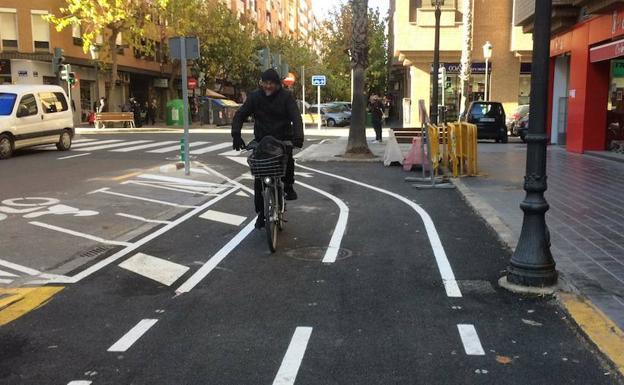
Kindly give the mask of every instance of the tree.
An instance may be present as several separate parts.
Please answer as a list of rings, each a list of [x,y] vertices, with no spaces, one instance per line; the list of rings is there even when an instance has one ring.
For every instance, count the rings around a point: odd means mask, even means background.
[[[461,92],[460,109],[460,117],[467,108],[468,100],[467,96],[469,92],[469,81],[471,74],[471,59],[472,37],[472,0],[463,0],[463,20],[462,43],[462,53],[461,58],[460,79],[461,83],[460,88]]]
[[[366,141],[366,96],[364,92],[365,74],[368,64],[368,0],[350,0],[353,14],[351,44],[351,66],[353,70],[353,95],[351,124],[346,151],[346,156],[372,156]]]
[[[50,22],[60,31],[69,26],[80,26],[84,52],[88,52],[91,46],[100,46],[100,41],[106,42],[100,47],[100,56],[109,59],[111,64],[109,80],[109,94],[114,92],[118,78],[118,41],[120,34],[128,42],[138,42],[146,36],[146,28],[152,21],[154,15],[158,15],[164,10],[168,0],[65,0],[66,6],[60,8],[60,15],[46,15],[46,19]]]

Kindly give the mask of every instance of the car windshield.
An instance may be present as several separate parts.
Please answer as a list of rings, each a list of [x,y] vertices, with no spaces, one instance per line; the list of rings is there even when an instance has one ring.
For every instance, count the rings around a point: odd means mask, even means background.
[[[17,96],[16,94],[12,93],[0,93],[0,116],[6,116],[11,115],[12,112],[14,107]]]
[[[470,113],[474,118],[491,117],[495,117],[500,114],[500,108],[498,104],[493,104],[475,103],[472,107]]]
[[[342,111],[340,108],[336,107],[327,107],[322,110],[327,113],[338,113]]]

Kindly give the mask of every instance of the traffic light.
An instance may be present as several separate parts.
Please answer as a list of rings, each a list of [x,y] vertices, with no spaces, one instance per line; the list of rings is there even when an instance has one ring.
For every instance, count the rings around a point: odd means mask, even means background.
[[[70,74],[71,70],[71,65],[69,64],[64,64],[60,66],[61,70],[60,71],[60,76],[61,80],[68,81],[69,81]]]
[[[75,72],[69,72],[68,75],[67,81],[70,86],[74,86],[76,84],[76,80],[77,81]]]
[[[61,48],[55,48],[54,51],[54,55],[52,61],[52,68],[54,75],[58,75],[62,68],[61,68],[65,63],[64,50]]]
[[[439,68],[438,77],[438,83],[443,86],[446,84],[446,69],[442,64]]]
[[[258,60],[262,71],[264,71],[270,68],[271,68],[271,56],[269,48],[264,48],[262,49],[257,51],[258,55]]]

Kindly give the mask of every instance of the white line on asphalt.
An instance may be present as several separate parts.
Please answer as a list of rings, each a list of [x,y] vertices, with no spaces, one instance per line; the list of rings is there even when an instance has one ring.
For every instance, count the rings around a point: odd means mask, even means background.
[[[91,385],[92,383],[92,381],[82,380],[74,380],[76,381],[71,381],[66,385]]]
[[[100,145],[99,143],[94,146],[90,147],[82,147],[76,150],[79,151],[92,151],[108,149],[112,148],[138,144],[150,142],[153,142],[150,140],[136,140],[134,141],[124,142],[120,143],[116,143]]]
[[[273,385],[293,385],[305,353],[313,328],[311,327],[297,327],[292,337],[291,341],[282,361],[281,365],[273,382]]]
[[[246,186],[237,181],[246,174],[244,174],[240,177],[236,179],[232,179],[217,171],[205,165],[200,162],[194,162],[199,164],[201,168],[191,168],[191,171],[194,172],[202,173],[210,175],[211,174],[228,181],[228,183],[236,186],[243,190],[248,192],[252,194],[255,193],[253,189]]]
[[[457,326],[462,342],[465,351],[467,355],[485,355],[484,351],[475,328],[472,324],[458,324]]]
[[[92,142],[98,140],[96,139],[75,139],[71,141],[73,142],[71,143],[75,143]]]
[[[338,206],[340,211],[337,223],[335,227],[327,250],[322,261],[324,263],[335,263],[346,228],[348,221],[348,216],[349,210],[346,204],[342,200],[327,192],[307,184],[300,182],[295,182],[299,185],[325,196],[334,202]]]
[[[167,260],[142,253],[138,253],[127,259],[118,265],[122,268],[151,279],[167,286],[170,286],[189,270],[188,266],[181,265]]]
[[[232,150],[218,154],[221,156],[240,156],[241,152],[242,151],[233,150]]]
[[[216,253],[177,289],[176,290],[177,294],[185,293],[191,290],[213,270],[217,267],[219,263],[225,259],[253,230],[255,224],[253,219],[233,238]]]
[[[147,151],[149,153],[165,153],[169,152],[178,151],[180,150],[180,144],[176,145],[175,145],[155,150]],[[189,144],[189,148],[195,147],[201,145],[210,143],[211,142],[198,141],[196,142],[190,142]]]
[[[191,186],[216,187],[223,187],[223,184],[216,183],[212,182],[199,181],[190,179],[180,178],[160,175],[150,174],[140,174],[137,178],[159,181]]]
[[[123,141],[120,139],[113,139],[111,140],[104,140],[93,142],[80,143],[78,144],[72,145],[72,149],[78,148],[82,148],[90,146],[103,144],[110,143],[115,143]]]
[[[196,187],[188,187],[184,189],[180,188],[172,187],[166,184],[164,185],[158,182],[141,182],[132,180],[130,181],[123,182],[120,184],[125,185],[129,184],[136,185],[154,188],[167,190],[172,191],[176,191],[194,195],[217,195],[217,192],[222,192],[222,189],[218,190],[213,193],[209,193],[205,192],[206,188],[200,190]]]
[[[250,167],[247,161],[248,158],[246,157],[237,156],[233,157],[231,156],[226,157],[231,160],[244,166]]]
[[[83,153],[74,155],[66,156],[58,158],[56,159],[60,160],[69,159],[79,157],[90,155],[92,153],[88,152],[90,153]]]
[[[3,277],[18,277],[18,276],[12,273],[2,270],[0,270],[0,276]]]
[[[200,218],[214,221],[231,225],[235,226],[239,226],[246,221],[246,217],[232,214],[218,211],[214,210],[209,210],[199,216]]]
[[[99,237],[68,229],[36,221],[31,221],[30,224],[41,227],[56,231],[75,236],[95,241],[101,243],[122,246],[128,246],[132,244],[128,242],[123,242],[103,239]]]
[[[223,143],[217,144],[203,148],[198,149],[196,150],[190,151],[190,154],[195,155],[199,155],[219,150],[229,147],[232,145],[230,142],[225,142],[227,143]]]
[[[170,221],[160,220],[149,219],[139,216],[123,213],[116,213],[117,216],[119,216],[137,220],[149,223],[163,224],[167,224],[171,223]]]
[[[188,205],[184,205],[171,202],[142,197],[133,195],[115,192],[109,190],[109,188],[103,188],[89,193],[89,194],[96,193],[102,193],[129,198],[129,199],[133,199],[155,203],[176,207],[185,208],[197,208],[197,206]]]
[[[13,270],[35,276],[36,276],[42,273],[41,272],[37,270],[24,266],[15,263],[0,259],[0,265]]]
[[[177,143],[177,141],[160,141],[162,142],[151,143],[135,146],[124,148],[119,149],[115,149],[109,150],[112,152],[129,152],[139,150],[156,147],[168,145],[175,143]]]
[[[9,284],[14,281],[10,279],[0,279],[0,284]]]
[[[127,351],[130,347],[158,321],[157,319],[143,319],[122,337],[110,347],[109,347],[107,351],[112,352],[123,352]]]
[[[425,227],[445,289],[446,293],[448,297],[462,297],[460,289],[455,278],[454,274],[434,223],[428,213],[419,205],[400,195],[384,189],[338,175],[297,164],[298,167],[321,174],[345,181],[383,193],[401,201],[410,206],[421,218]]]
[[[195,209],[183,215],[172,222],[140,239],[130,246],[127,247],[108,257],[71,277],[70,278],[58,283],[75,283],[94,273],[121,258],[154,239],[164,234],[211,206],[235,192],[240,188],[235,187],[216,197],[207,202]]]

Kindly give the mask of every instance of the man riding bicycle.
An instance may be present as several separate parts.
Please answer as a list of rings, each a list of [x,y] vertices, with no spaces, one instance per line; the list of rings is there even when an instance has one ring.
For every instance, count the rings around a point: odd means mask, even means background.
[[[294,97],[291,92],[282,88],[279,74],[273,69],[268,69],[261,75],[261,87],[250,94],[244,103],[236,113],[233,120],[231,132],[233,139],[233,149],[239,151],[245,148],[245,144],[241,136],[242,125],[249,116],[254,115],[254,140],[260,142],[265,136],[271,136],[282,141],[290,141],[294,147],[302,148],[304,135],[302,119]],[[287,154],[288,158],[285,177],[283,177],[285,200],[297,200],[297,195],[293,187],[294,181],[294,161],[291,147]],[[254,183],[254,197],[255,209],[258,216],[255,227],[259,229],[263,227],[265,223],[263,208],[264,204],[262,194],[262,182],[257,178]]]

